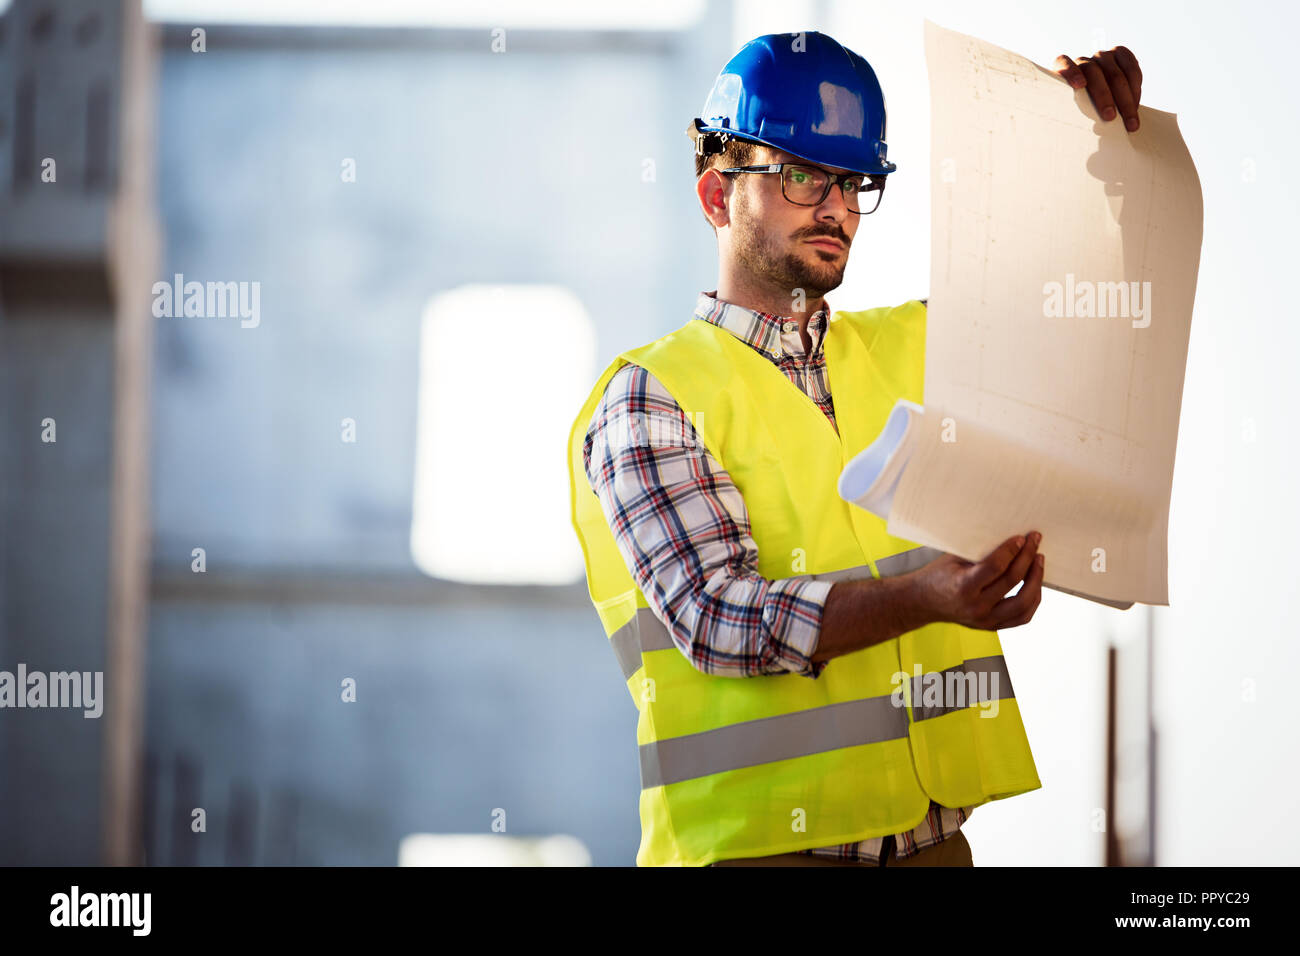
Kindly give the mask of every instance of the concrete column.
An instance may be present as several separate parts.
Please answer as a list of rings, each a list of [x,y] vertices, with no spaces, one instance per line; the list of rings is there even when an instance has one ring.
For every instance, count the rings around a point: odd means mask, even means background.
[[[16,0],[0,23],[0,529],[0,671],[102,673],[102,715],[87,719],[84,708],[2,708],[0,719],[0,864],[139,864],[140,784],[148,587],[148,405],[152,344],[151,288],[159,268],[159,228],[153,200],[155,29],[144,21],[138,0]]]

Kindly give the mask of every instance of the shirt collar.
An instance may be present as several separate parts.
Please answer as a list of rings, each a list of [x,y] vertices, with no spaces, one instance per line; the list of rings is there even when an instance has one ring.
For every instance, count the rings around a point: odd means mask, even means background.
[[[794,336],[794,342],[799,340],[797,323],[791,316],[780,316],[754,310],[717,298],[715,292],[701,292],[697,301],[694,317],[723,328],[753,348],[772,357],[780,357],[784,350],[782,342],[783,333]],[[810,358],[821,350],[828,321],[828,306],[823,297],[822,308],[809,317],[808,330],[812,345]],[[801,341],[796,348],[802,349]]]

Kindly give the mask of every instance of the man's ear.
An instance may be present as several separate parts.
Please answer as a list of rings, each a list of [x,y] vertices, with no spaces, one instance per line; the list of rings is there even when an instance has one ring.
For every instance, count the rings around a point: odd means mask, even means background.
[[[696,186],[697,197],[703,213],[715,230],[730,223],[730,206],[732,199],[732,187],[735,180],[730,180],[715,169],[710,168],[698,178]]]

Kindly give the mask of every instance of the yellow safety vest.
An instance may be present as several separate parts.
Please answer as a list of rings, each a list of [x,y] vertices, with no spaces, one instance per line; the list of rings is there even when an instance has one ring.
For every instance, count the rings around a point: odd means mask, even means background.
[[[689,415],[702,443],[731,476],[746,503],[762,575],[772,580],[802,575],[830,581],[906,573],[941,553],[889,535],[884,520],[844,501],[837,492],[837,478],[848,460],[877,437],[898,397],[922,403],[926,307],[915,299],[900,306],[832,315],[823,343],[839,434],[819,407],[768,360],[725,329],[697,318],[657,340],[619,355],[600,376],[574,422],[569,443],[572,519],[584,551],[589,592],[639,711],[641,841],[637,865],[694,865],[826,846],[908,831],[924,819],[931,797],[946,808],[974,805],[1038,789],[1040,784],[997,633],[940,622],[832,660],[817,679],[793,674],[739,678],[707,675],[695,668],[674,644],[629,572],[584,472],[582,453],[586,429],[610,378],[626,362],[648,369]]]

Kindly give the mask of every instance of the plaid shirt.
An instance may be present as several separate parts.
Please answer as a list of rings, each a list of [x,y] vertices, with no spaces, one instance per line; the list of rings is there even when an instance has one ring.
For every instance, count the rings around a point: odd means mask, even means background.
[[[625,365],[609,381],[584,439],[584,468],[624,560],[653,612],[664,622],[676,646],[698,670],[717,676],[744,677],[792,672],[815,679],[827,665],[809,660],[817,646],[825,600],[833,584],[804,577],[769,580],[758,574],[758,553],[742,496],[720,463],[706,451],[687,415],[658,380],[640,366]],[[765,356],[836,425],[822,342],[829,322],[826,302],[807,322],[812,349],[806,354],[796,321],[717,300],[715,293],[701,293],[693,318],[716,324]],[[890,844],[898,858],[907,858],[955,833],[975,807],[949,809],[932,801],[925,820],[909,832],[799,852],[878,866]],[[649,428],[648,440],[628,440]]]

